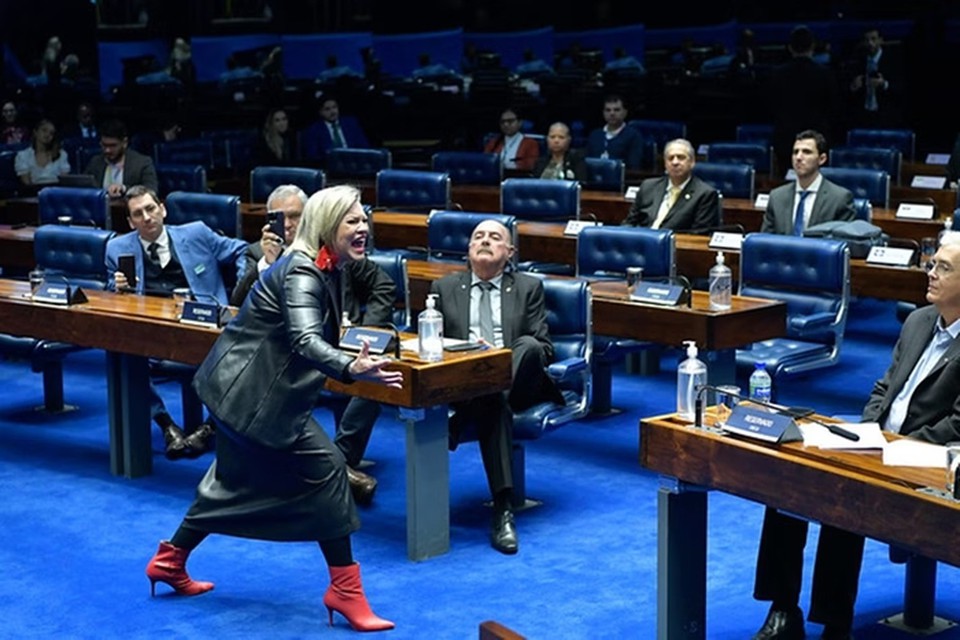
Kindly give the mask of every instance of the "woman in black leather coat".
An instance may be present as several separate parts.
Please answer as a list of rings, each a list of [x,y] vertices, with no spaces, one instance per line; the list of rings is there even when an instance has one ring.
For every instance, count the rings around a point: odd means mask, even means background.
[[[180,595],[197,595],[213,589],[213,583],[191,580],[184,567],[189,554],[210,533],[277,541],[317,540],[332,576],[324,599],[332,625],[333,610],[341,613],[356,630],[392,629],[393,623],[373,615],[360,584],[359,567],[353,560],[349,535],[360,526],[350,491],[344,458],[311,414],[327,375],[341,381],[368,380],[400,388],[403,374],[383,368],[390,361],[371,356],[365,348],[355,357],[337,349],[342,301],[339,270],[344,264],[363,258],[369,228],[355,188],[340,186],[319,191],[307,201],[296,237],[284,256],[261,275],[236,318],[226,327],[196,374],[194,388],[215,419],[217,436],[216,459],[197,488],[197,496],[175,535],[161,544],[146,570],[153,591],[156,581],[168,583]]]

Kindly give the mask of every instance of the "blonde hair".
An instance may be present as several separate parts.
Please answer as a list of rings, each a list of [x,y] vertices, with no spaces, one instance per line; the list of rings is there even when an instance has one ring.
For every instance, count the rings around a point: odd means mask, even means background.
[[[352,186],[341,185],[323,189],[315,193],[307,200],[296,235],[287,251],[300,251],[315,259],[323,244],[332,247],[336,236],[336,231],[351,208],[360,201],[360,191]]]

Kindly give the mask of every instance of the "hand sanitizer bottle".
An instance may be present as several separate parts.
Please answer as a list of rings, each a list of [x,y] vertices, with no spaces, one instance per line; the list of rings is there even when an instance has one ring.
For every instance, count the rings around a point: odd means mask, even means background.
[[[693,340],[683,341],[687,345],[686,350],[687,358],[680,363],[678,369],[677,402],[677,413],[681,419],[691,422],[695,422],[695,411],[696,399],[699,388],[707,382],[707,368],[704,362],[697,358],[698,348]]]
[[[419,358],[424,361],[431,362],[441,361],[443,357],[443,316],[436,308],[436,302],[437,294],[428,294],[426,301],[426,309],[418,315],[418,334]]]
[[[731,269],[724,264],[724,256],[723,252],[718,252],[716,258],[716,265],[710,269],[709,276],[709,308],[712,310],[727,310],[731,308],[731,298],[732,280]]]

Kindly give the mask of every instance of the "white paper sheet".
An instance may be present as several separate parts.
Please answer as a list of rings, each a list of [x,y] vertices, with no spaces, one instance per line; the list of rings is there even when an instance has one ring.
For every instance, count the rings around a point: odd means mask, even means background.
[[[882,433],[878,423],[843,423],[835,425],[856,434],[861,438],[855,441],[836,435],[823,426],[815,423],[801,423],[799,427],[804,439],[804,446],[814,446],[823,449],[850,450],[873,450],[884,449],[887,442]]]
[[[928,443],[908,438],[904,438],[888,443],[883,452],[883,461],[884,465],[899,466],[928,467],[946,468],[946,447]]]

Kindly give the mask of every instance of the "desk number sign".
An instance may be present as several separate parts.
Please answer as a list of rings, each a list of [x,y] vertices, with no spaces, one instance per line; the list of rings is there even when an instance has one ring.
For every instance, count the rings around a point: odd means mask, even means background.
[[[220,308],[218,304],[208,302],[192,301],[188,300],[184,302],[180,320],[181,323],[215,328],[220,325]]]
[[[790,416],[769,412],[760,407],[741,404],[733,409],[724,426],[725,430],[731,433],[768,442],[784,443],[802,440],[802,436],[794,420]]]
[[[566,236],[578,236],[580,232],[586,227],[598,226],[602,226],[602,223],[590,220],[569,220],[567,223],[563,233]]]
[[[674,306],[678,304],[684,292],[684,288],[680,285],[664,284],[653,282],[641,281],[637,286],[635,290],[630,296],[631,300],[662,305]]]
[[[79,287],[72,286],[66,283],[58,283],[43,281],[31,298],[35,301],[67,306],[69,305],[87,302],[87,297]]]

